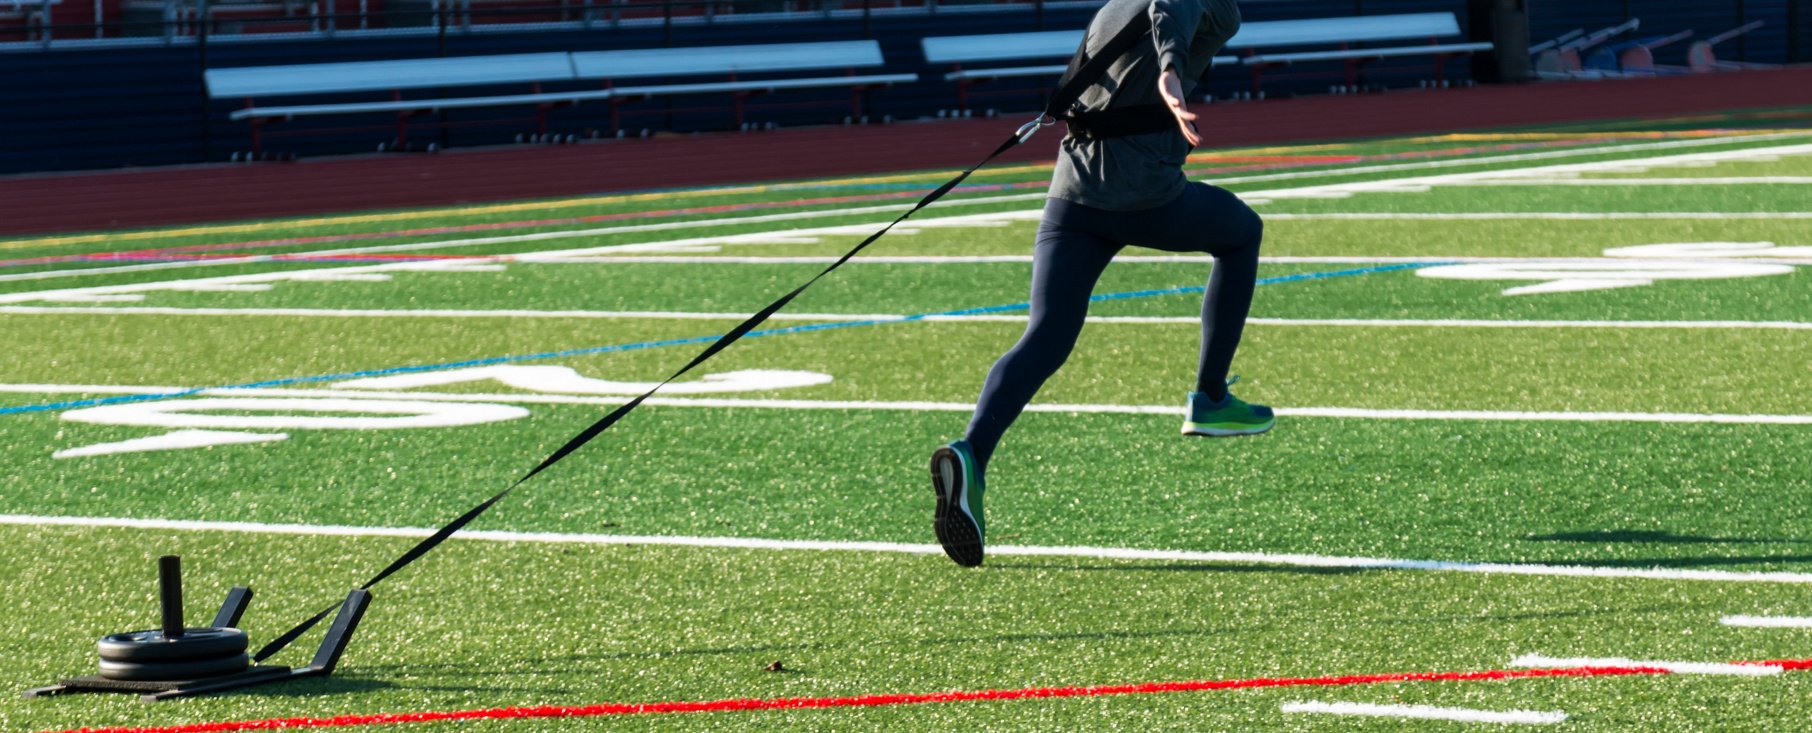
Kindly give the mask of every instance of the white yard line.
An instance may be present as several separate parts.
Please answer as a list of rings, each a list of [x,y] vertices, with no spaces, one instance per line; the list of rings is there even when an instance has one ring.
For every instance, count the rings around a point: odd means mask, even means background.
[[[1285,703],[1280,707],[1283,713],[1337,715],[1502,724],[1548,725],[1564,722],[1568,717],[1566,713],[1557,711],[1489,711],[1459,708],[1396,704],[1372,704],[1345,702],[1304,701]]]
[[[748,318],[748,313],[722,312],[616,311],[493,309],[408,309],[192,308],[136,306],[0,306],[0,315],[146,315],[210,317],[391,318],[617,319],[632,320],[714,320],[739,321]],[[1419,328],[1570,329],[1812,330],[1812,322],[1716,320],[1712,321],[1596,320],[1394,319],[1290,319],[1254,317],[1246,322],[1251,325],[1287,327]],[[1009,314],[912,316],[905,314],[819,313],[782,313],[771,316],[770,321],[813,322],[872,321],[982,322],[1025,323],[1030,316]],[[1135,325],[1199,325],[1199,316],[1088,316],[1088,323]]]
[[[80,307],[0,306],[0,315],[56,315],[85,313],[109,315],[144,315],[236,317],[373,318],[490,318],[720,320],[740,321],[748,318],[749,313],[709,312],[534,310],[508,309],[489,310],[477,309],[419,309],[415,310],[268,308],[191,308],[138,306],[116,307]],[[781,312],[770,317],[770,321],[798,321],[821,322],[828,321],[905,319],[899,315],[879,315]]]
[[[1274,407],[1279,416],[1296,417],[1398,420],[1457,420],[1491,422],[1626,422],[1672,424],[1733,424],[1812,425],[1812,415],[1685,413],[1492,411],[1486,410],[1411,410],[1340,407]],[[579,405],[619,405],[630,396],[503,393],[462,393],[325,389],[244,388],[202,390],[199,395],[213,396],[333,398]],[[652,397],[644,403],[650,406],[717,409],[844,410],[973,412],[973,402],[807,400],[785,399]],[[0,384],[0,393],[47,394],[166,394],[188,391],[182,387],[27,384]],[[1035,403],[1026,407],[1027,412],[1082,414],[1181,415],[1184,409],[1177,405],[1060,404]]]
[[[1549,165],[1509,170],[1502,169],[1438,175],[1396,178],[1258,191],[1241,191],[1240,196],[1247,199],[1343,198],[1359,193],[1389,193],[1418,192],[1445,185],[1462,185],[1477,181],[1528,178],[1572,177],[1584,173],[1632,170],[1646,170],[1650,168],[1772,158],[1784,155],[1812,155],[1812,143],[1759,148],[1678,154],[1646,158]],[[1694,146],[1663,144],[1662,149]]]
[[[102,274],[110,274],[170,269],[185,269],[197,267],[256,263],[270,261],[270,258],[261,256],[247,256],[235,258],[200,261],[165,262],[118,266],[69,269],[7,274],[0,275],[0,282],[42,280]]]
[[[1652,261],[1634,258],[1578,257],[1502,257],[1425,255],[1389,257],[1337,256],[1280,256],[1259,258],[1263,264],[1447,264],[1462,263],[1501,264],[1604,263],[1647,263]],[[592,257],[560,257],[538,256],[520,261],[500,256],[497,261],[539,264],[734,264],[752,265],[829,264],[840,260],[837,256],[634,255],[604,255]],[[1035,259],[1030,255],[896,255],[859,257],[848,261],[850,265],[902,265],[1031,264]],[[1132,255],[1115,257],[1114,262],[1124,264],[1190,264],[1215,262],[1211,255]],[[1659,260],[1668,263],[1691,262],[1725,263],[1730,262],[1812,265],[1812,258],[1696,257]]]
[[[1457,182],[1449,185],[1478,186],[1671,186],[1696,185],[1795,185],[1812,184],[1812,177],[1786,176],[1761,176],[1757,177],[1651,178],[1522,178]]]
[[[1060,557],[1144,561],[1219,563],[1367,570],[1395,570],[1549,577],[1613,578],[1682,581],[1787,584],[1812,584],[1812,573],[1748,572],[1659,568],[1633,568],[1486,563],[1269,553],[1159,550],[1078,546],[1023,546],[1001,545],[987,548],[994,557]],[[880,542],[793,540],[730,537],[661,536],[465,530],[453,538],[478,541],[592,545],[648,545],[780,551],[840,551],[924,555],[937,555],[943,552],[939,545]],[[414,538],[430,536],[435,529],[95,517],[0,515],[0,525],[35,526],[104,527],[179,531],[205,531],[289,535]]]
[[[1540,668],[1596,667],[1633,667],[1663,669],[1673,674],[1735,676],[1769,676],[1781,674],[1784,670],[1781,666],[1758,664],[1739,664],[1650,660],[1637,660],[1622,658],[1560,658],[1531,654],[1518,657],[1509,664],[1513,667]]]
[[[401,272],[457,272],[511,262],[533,262],[542,257],[557,259],[628,252],[686,251],[697,247],[811,241],[823,236],[850,235],[862,236],[871,232],[872,224],[858,224],[702,237],[556,250],[510,255],[484,256],[454,260],[409,261],[356,266],[337,266],[241,275],[185,279],[111,286],[97,286],[28,292],[0,294],[0,304],[61,299],[87,299],[141,294],[149,292],[278,282]],[[1036,217],[1039,213],[1034,210],[932,218],[914,223],[915,228],[987,226],[1019,218]],[[327,254],[358,252],[391,251],[401,248],[432,248],[444,243],[417,244],[335,251]],[[509,238],[486,238],[486,242],[503,241]],[[79,275],[82,270],[64,271]],[[454,240],[469,243],[479,240]]]
[[[1726,626],[1752,628],[1777,628],[1812,629],[1812,617],[1758,616],[1734,615],[1721,618],[1720,623]]]
[[[1495,156],[1361,166],[1328,170],[1300,171],[1225,178],[1204,178],[1209,182],[1219,184],[1289,180],[1326,176],[1418,170],[1541,160],[1617,153],[1713,146],[1740,142],[1781,140],[1812,137],[1812,131],[1767,134],[1631,144],[1513,154]],[[1628,165],[1639,161],[1605,161],[1609,163],[1623,162]],[[1772,152],[1763,154],[1794,154],[1791,152]],[[1550,168],[1545,166],[1536,170],[1545,170]],[[1684,161],[1690,163],[1702,161]]]
[[[910,204],[886,205],[659,223],[586,228],[521,234],[439,240],[404,244],[380,245],[290,253],[285,256],[326,257],[340,255],[408,252],[429,249],[451,249],[485,245],[631,233],[729,226],[877,213],[891,213],[910,208]],[[270,255],[249,255],[235,258],[36,272],[0,276],[0,281],[49,279],[92,274],[281,261]],[[1019,195],[952,199],[937,202],[931,208],[1042,200],[1044,193]],[[672,246],[681,242],[666,241],[615,246],[628,247]],[[765,235],[754,234],[737,236],[759,238]],[[872,228],[878,223],[852,226]],[[338,271],[358,268],[330,268]],[[924,226],[922,220],[914,226]]]

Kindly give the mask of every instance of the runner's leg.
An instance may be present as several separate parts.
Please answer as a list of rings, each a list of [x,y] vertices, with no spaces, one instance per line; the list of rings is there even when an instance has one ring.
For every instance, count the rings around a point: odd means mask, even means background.
[[[1189,185],[1180,197],[1161,207],[1126,218],[1124,230],[1126,243],[1174,252],[1204,252],[1213,255],[1216,262],[1207,284],[1201,312],[1202,334],[1196,389],[1217,401],[1226,397],[1225,382],[1247,319],[1256,282],[1263,223],[1259,216],[1233,193],[1197,181]]]
[[[1030,300],[1030,321],[1019,342],[995,363],[985,382],[965,438],[972,445],[978,466],[984,469],[1000,439],[1042,385],[1066,361],[1086,319],[1092,288],[1121,246],[1097,234],[1092,220],[1105,213],[1058,199],[1050,199],[1035,244]]]

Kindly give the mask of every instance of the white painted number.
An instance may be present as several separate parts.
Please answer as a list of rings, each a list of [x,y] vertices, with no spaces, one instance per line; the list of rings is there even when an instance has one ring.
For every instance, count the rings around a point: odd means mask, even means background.
[[[1437,266],[1417,269],[1418,276],[1436,279],[1538,281],[1534,284],[1504,289],[1503,296],[1549,293],[1576,292],[1647,286],[1663,280],[1702,280],[1747,278],[1789,274],[1796,268],[1788,264],[1744,262],[1739,258],[1769,257],[1784,258],[1812,256],[1812,247],[1777,247],[1772,243],[1709,242],[1644,245],[1605,250],[1606,260],[1599,262],[1585,261],[1513,263],[1483,263]]]
[[[338,383],[339,387],[361,389],[409,389],[494,380],[510,387],[541,393],[600,395],[638,395],[657,386],[655,382],[618,382],[585,377],[566,366],[519,366],[503,365],[430,372],[354,380]],[[831,375],[806,371],[772,370],[743,370],[732,372],[706,375],[694,382],[677,382],[662,388],[661,394],[712,394],[772,390],[820,385],[833,382]]]
[[[65,420],[96,424],[174,428],[230,429],[355,429],[359,430],[465,426],[515,419],[530,415],[528,410],[516,406],[492,404],[383,400],[339,399],[204,398],[192,400],[164,401],[102,406],[71,411],[61,415]]]

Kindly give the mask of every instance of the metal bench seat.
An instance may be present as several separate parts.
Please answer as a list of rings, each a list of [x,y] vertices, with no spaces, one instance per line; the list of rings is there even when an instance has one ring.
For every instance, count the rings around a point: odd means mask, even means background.
[[[284,119],[302,116],[392,112],[430,113],[445,109],[459,109],[502,106],[557,104],[574,104],[587,101],[609,98],[615,94],[614,89],[599,91],[531,94],[439,99],[417,99],[380,102],[256,107],[237,110],[229,116],[234,121],[254,119]]]
[[[404,90],[428,88],[565,81],[576,79],[569,53],[534,53],[505,55],[208,69],[204,76],[212,98],[236,98]]]
[[[977,80],[1039,76],[1059,76],[1068,68],[1063,64],[1051,65],[995,68],[972,70],[961,70],[948,73],[943,77],[946,81]],[[1212,61],[1213,66],[1237,65],[1241,62],[1241,58],[1228,56],[1217,56]]]
[[[673,84],[626,87],[614,87],[608,90],[618,97],[671,95],[696,93],[755,92],[858,85],[863,86],[881,86],[899,83],[909,83],[917,80],[917,74],[893,74],[889,75],[843,76],[799,79],[779,79],[687,84]]]
[[[884,61],[878,41],[860,41],[621,50],[613,51],[574,52],[570,55],[576,79],[603,79],[694,76],[703,75],[807,71],[834,68],[865,68],[881,66]]]
[[[1458,54],[1489,50],[1494,46],[1490,42],[1409,46],[1378,49],[1354,49],[1300,53],[1256,55],[1243,59],[1243,63],[1250,65],[1267,64],[1282,64],[1336,60],[1384,58],[1428,54]]]
[[[1251,49],[1281,46],[1302,46],[1408,40],[1444,37],[1462,34],[1457,19],[1452,12],[1435,12],[1385,15],[1256,22],[1244,24],[1228,43],[1227,48]]]

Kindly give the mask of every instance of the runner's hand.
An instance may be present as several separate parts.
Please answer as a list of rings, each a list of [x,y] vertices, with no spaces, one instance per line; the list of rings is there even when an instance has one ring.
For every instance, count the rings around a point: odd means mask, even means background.
[[[1159,92],[1177,121],[1180,129],[1187,142],[1193,147],[1199,147],[1201,140],[1194,124],[1198,116],[1188,110],[1183,99],[1184,95],[1180,78],[1174,68],[1166,68],[1159,80]]]

